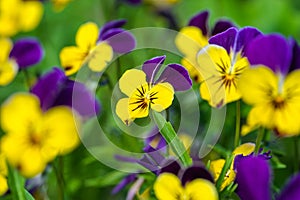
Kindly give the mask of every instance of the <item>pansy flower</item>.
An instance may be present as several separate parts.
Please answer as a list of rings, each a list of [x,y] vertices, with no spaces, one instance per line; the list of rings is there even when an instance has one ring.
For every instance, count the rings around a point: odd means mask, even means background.
[[[270,167],[266,159],[262,156],[257,156],[251,155],[249,156],[238,156],[235,162],[236,178],[236,182],[238,185],[236,192],[242,200],[268,200],[275,199],[271,197],[271,184],[272,172]],[[297,174],[291,178],[278,195],[277,194],[275,200],[298,200],[300,195],[300,174]]]
[[[173,200],[179,200],[177,199],[184,200],[182,199],[189,200],[195,199],[212,200],[218,200],[218,194],[214,184],[213,179],[210,173],[202,166],[192,165],[194,166],[189,167],[185,169],[180,169],[178,174],[167,172],[161,173],[157,178],[153,186],[154,192],[158,200],[166,200],[164,199]]]
[[[100,105],[93,94],[88,89],[84,84],[79,82],[68,79],[62,70],[56,67],[49,72],[42,76],[37,82],[31,89],[31,93],[35,94],[39,98],[41,105],[42,110],[45,111],[51,108],[56,106],[63,105],[68,106],[75,109],[83,118],[87,118],[92,117],[98,114],[100,110]]]
[[[177,36],[176,35],[175,43],[177,47],[184,56],[185,57],[181,60],[181,64],[188,69],[191,77],[196,81],[200,82],[202,79],[200,74],[197,70],[195,66],[197,66],[197,54],[203,47],[207,45],[210,37],[222,32],[234,26],[230,21],[225,20],[221,20],[217,21],[214,27],[210,31],[208,28],[208,23],[209,11],[204,11],[197,14],[190,19],[188,25],[182,28]]]
[[[10,37],[16,35],[18,32],[23,31],[25,32],[33,30],[37,26],[41,20],[43,15],[43,7],[42,3],[38,0],[24,1],[26,0],[0,0],[0,36]]]
[[[253,127],[262,126],[269,129],[273,129],[281,136],[289,136],[298,135],[300,132],[300,81],[300,72],[298,69],[294,70],[289,73],[290,69],[300,68],[299,56],[300,54],[299,47],[294,40],[287,41],[283,36],[276,34],[267,35],[259,37],[251,42],[246,50],[249,61],[252,67],[244,72],[239,82],[239,89],[242,95],[243,100],[248,104],[254,106],[248,114],[247,123],[247,129],[243,131],[244,134]]]
[[[119,87],[122,93],[123,93],[128,97],[118,100],[116,107],[116,113],[121,120],[128,126],[134,119],[139,118],[148,117],[150,107],[155,111],[160,112],[168,108],[172,103],[174,96],[174,91],[183,91],[189,89],[192,84],[187,72],[181,65],[175,64],[168,64],[161,74],[158,78],[156,76],[165,59],[165,56],[157,56],[143,63],[142,70],[134,69],[127,70],[122,76],[119,81]]]
[[[65,70],[66,75],[71,75],[77,72],[80,68],[86,64],[92,71],[99,72],[103,71],[107,65],[113,58],[113,52],[118,53],[126,53],[132,50],[135,46],[135,40],[132,34],[128,32],[121,28],[126,22],[125,20],[115,20],[105,24],[100,31],[97,25],[92,22],[88,22],[80,26],[77,32],[76,37],[76,46],[65,47],[61,50],[60,54],[60,58],[61,64]]]
[[[232,153],[233,156],[234,154],[234,158],[237,156],[237,155],[241,155],[245,156],[249,155],[254,152],[255,146],[255,144],[253,143],[245,143],[235,148],[237,149],[235,149]],[[218,159],[210,162],[210,171],[212,172],[215,182],[218,180],[222,170],[225,164],[225,159]],[[220,190],[222,190],[229,185],[235,180],[236,175],[233,164],[234,163],[234,159],[231,165],[231,166],[226,173],[226,174],[223,179]]]
[[[0,47],[1,51],[0,52],[0,86],[6,85],[10,83],[15,77],[18,71],[19,70],[23,69],[38,63],[42,59],[43,55],[43,50],[40,44],[36,39],[32,38],[24,38],[17,41],[13,44],[11,40],[7,38],[0,38]]]
[[[63,106],[56,106],[44,112],[41,109],[39,100],[35,95],[28,93],[16,93],[6,100],[1,107],[0,113],[1,117],[1,127],[5,134],[1,139],[1,151],[10,164],[20,170],[21,174],[26,177],[33,177],[39,173],[43,172],[48,162],[52,161],[57,155],[63,155],[73,150],[79,143],[78,129],[79,121],[74,112],[69,107]]]
[[[215,35],[209,39],[209,45],[205,46],[197,55],[198,69],[204,79],[204,80],[200,87],[201,97],[209,102],[212,107],[221,107],[226,104],[237,100],[241,98],[241,94],[237,88],[237,82],[244,70],[249,67],[249,63],[244,51],[248,44],[250,44],[252,40],[262,34],[257,29],[250,27],[246,27],[239,30],[235,28],[231,28],[222,33]]]

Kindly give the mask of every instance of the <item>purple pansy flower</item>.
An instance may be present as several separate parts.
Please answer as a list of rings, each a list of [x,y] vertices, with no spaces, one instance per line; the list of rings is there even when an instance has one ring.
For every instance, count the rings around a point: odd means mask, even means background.
[[[242,200],[271,200],[271,194],[270,187],[272,175],[271,169],[265,157],[261,156],[256,156],[252,155],[248,156],[244,156],[240,155],[235,158],[236,182],[238,185],[236,192]],[[282,190],[282,192],[277,196],[276,200],[298,200],[300,196],[300,173],[291,178],[290,180]]]
[[[78,82],[68,79],[62,70],[56,67],[51,70],[39,79],[35,85],[31,89],[32,93],[39,97],[41,104],[42,110],[47,110],[52,107],[61,105],[65,105],[75,109],[81,116],[85,118],[92,117],[98,114],[100,110],[100,105],[93,94],[89,91],[83,83]]]

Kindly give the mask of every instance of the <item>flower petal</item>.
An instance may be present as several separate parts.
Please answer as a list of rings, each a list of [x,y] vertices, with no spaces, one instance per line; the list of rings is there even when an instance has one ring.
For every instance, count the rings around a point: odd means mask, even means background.
[[[59,57],[60,57],[60,61],[62,66],[65,70],[65,74],[68,76],[73,74],[77,72],[82,66],[85,59],[88,54],[88,52],[86,52],[83,50],[77,47],[73,46],[68,46],[70,47],[64,47],[61,51]]]
[[[1,109],[1,127],[4,131],[8,132],[12,131],[15,132],[24,132],[31,123],[36,123],[34,122],[38,121],[42,114],[40,107],[38,98],[35,96],[31,94],[23,93],[15,93],[15,94],[11,96],[2,104]]]
[[[267,200],[271,199],[270,193],[271,171],[269,166],[267,160],[261,157],[247,156],[245,157],[241,156],[237,156],[235,159],[236,173],[237,171],[236,177],[236,181],[238,186],[236,191],[240,198],[244,200]]]
[[[205,179],[196,179],[186,184],[185,191],[188,197],[193,197],[193,199],[210,200],[218,200],[218,193],[213,183]]]
[[[239,80],[237,86],[242,95],[242,99],[248,104],[252,105],[270,101],[271,94],[275,95],[278,90],[278,77],[268,68],[263,66],[259,66],[257,67],[248,69],[244,71]]]
[[[221,46],[226,49],[227,53],[229,54],[231,49],[232,49],[236,39],[236,34],[237,36],[238,30],[234,27],[232,27],[221,33],[211,37],[209,40],[209,44],[213,44]]]
[[[210,171],[213,173],[215,182],[217,181],[220,175],[225,163],[225,160],[223,159],[219,159],[211,161],[210,166]],[[226,177],[225,175],[220,189],[222,190],[227,186],[233,182],[235,178],[235,173],[233,169],[231,168],[227,170]]]
[[[9,56],[11,50],[13,46],[13,44],[11,40],[7,38],[0,38],[0,50],[1,48],[0,55],[0,62],[3,62],[7,60]]]
[[[89,67],[92,71],[99,72],[103,71],[110,61],[112,60],[113,56],[113,50],[111,46],[105,42],[102,42],[98,44],[97,45],[90,53],[86,59]]]
[[[207,36],[205,36],[199,28],[193,26],[189,26],[181,29],[178,35],[176,36],[175,41],[176,46],[185,56],[194,57],[196,56],[198,51],[206,45],[208,44],[208,41]]]
[[[168,83],[158,83],[160,84],[156,84],[153,88],[150,89],[150,94],[153,93],[153,98],[157,98],[153,100],[152,99],[151,108],[154,110],[158,112],[160,112],[171,106],[174,96],[174,90],[172,86]]]
[[[103,35],[108,31],[112,29],[114,29],[122,27],[127,21],[123,19],[119,20],[114,20],[107,23],[103,25],[100,31],[99,38],[99,40],[104,40],[106,39],[103,39]]]
[[[95,45],[96,47],[97,38],[98,40],[99,30],[97,24],[96,24],[92,22],[88,22],[86,23],[81,25],[78,30],[76,36],[76,45],[85,51],[87,51],[91,50]]]
[[[236,147],[232,153],[234,155],[241,155],[246,156],[254,152],[255,146],[255,144],[250,142],[246,143],[245,143],[237,147]]]
[[[145,73],[146,74],[146,78],[147,82],[152,83],[156,82],[155,81],[155,77],[158,72],[160,69],[165,60],[166,56],[158,56],[153,58],[149,60],[148,60],[143,63],[142,69]]]
[[[123,54],[123,53],[127,53],[135,48],[136,44],[136,42],[134,36],[129,32],[119,28],[120,29],[113,29],[108,31],[103,34],[103,40],[104,40],[112,47],[115,52]]]
[[[27,2],[23,2],[22,5],[21,10],[19,14],[19,25],[21,30],[24,31],[30,31],[32,30],[38,25],[42,18],[43,14],[43,5],[41,2],[37,1],[25,1]]]
[[[116,108],[116,113],[117,115],[122,121],[124,123],[127,125],[129,125],[134,119],[131,118],[130,115],[128,107],[129,105],[129,98],[124,98],[120,99],[117,103]]]
[[[189,167],[182,172],[182,174],[178,175],[181,177],[181,181],[183,185],[187,185],[190,182],[199,178],[208,180],[209,181],[212,183],[214,183],[214,180],[211,174],[210,173],[204,166],[200,165],[196,165]]]
[[[192,80],[191,80],[187,71],[185,68],[178,64],[169,64],[164,70],[157,81],[158,82],[167,82],[171,84],[174,88],[175,91],[184,91],[190,89],[192,85]]]
[[[284,187],[284,188],[281,192],[281,194],[275,199],[280,200],[298,200],[300,195],[300,177],[299,172],[298,174],[291,178],[288,182]]]
[[[38,63],[39,62],[40,62],[43,57],[43,50],[41,45],[38,40],[37,40],[33,38],[24,38],[15,42],[15,43],[10,53],[10,58],[15,60],[18,64],[18,66],[22,69]]]
[[[141,70],[133,69],[132,69],[125,71],[125,72],[122,76],[119,81],[119,86],[121,91],[129,97],[130,97],[132,93],[136,90],[136,88],[146,83],[146,74]]]
[[[233,51],[236,52],[240,52],[240,51],[244,52],[244,49],[248,47],[246,46],[255,38],[263,34],[257,29],[252,27],[246,27],[241,29],[240,29],[237,35],[236,41],[233,47],[234,48]]]
[[[188,24],[188,26],[194,26],[200,29],[201,30],[203,35],[207,36],[208,34],[208,29],[207,31],[208,23],[207,25],[208,21],[209,13],[208,11],[204,11],[199,13],[198,14],[191,18],[191,19]]]
[[[180,181],[177,177],[176,175],[169,173],[163,173],[158,177],[153,186],[155,194],[158,199],[159,200],[167,200],[165,199],[172,200],[176,200],[182,195],[183,191]]]
[[[289,70],[292,58],[292,49],[290,45],[283,36],[276,34],[270,34],[272,35],[261,36],[252,41],[245,50],[245,56],[247,56],[249,61],[251,65],[256,65],[261,64],[266,66],[273,70],[275,73],[279,73],[286,74]]]
[[[16,62],[13,60],[9,60],[5,62],[3,62],[1,63],[0,70],[0,86],[4,86],[8,84],[13,81],[13,80],[17,74],[18,70],[18,66]]]
[[[217,34],[221,33],[232,27],[236,27],[235,26],[232,22],[225,20],[218,20],[215,25],[212,31],[211,36],[213,36]]]
[[[293,53],[291,65],[289,71],[291,71],[295,69],[299,69],[300,67],[300,47],[297,42],[294,38],[290,38],[290,42],[293,49]]]

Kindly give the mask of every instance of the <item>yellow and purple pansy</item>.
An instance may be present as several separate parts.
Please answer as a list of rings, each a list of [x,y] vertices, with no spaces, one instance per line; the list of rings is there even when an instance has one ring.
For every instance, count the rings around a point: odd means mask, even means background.
[[[8,38],[0,38],[0,49],[1,47],[0,56],[0,87],[9,84],[16,76],[18,71],[26,68],[36,64],[43,58],[43,50],[38,40],[34,38],[23,38],[16,41],[15,44]]]
[[[203,47],[207,45],[210,37],[222,32],[234,26],[230,21],[225,20],[221,20],[217,21],[214,27],[210,31],[208,28],[208,23],[209,11],[204,11],[197,14],[191,18],[187,26],[182,28],[179,32],[175,39],[175,43],[180,52],[185,56],[181,61],[181,64],[188,70],[190,75],[195,81],[199,82],[203,81],[201,75],[196,69],[197,63],[197,54]]]
[[[82,118],[86,119],[97,115],[100,111],[100,104],[92,93],[84,84],[77,81],[71,80],[67,77],[61,69],[54,67],[53,69],[38,79],[37,83],[31,87],[31,93],[35,94],[39,98],[42,110],[46,111],[51,108],[57,106],[61,106],[63,105],[72,108],[78,112]]]
[[[38,97],[29,93],[15,93],[4,102],[1,107],[0,112],[1,119],[0,124],[2,129],[5,133],[1,140],[1,151],[10,164],[18,169],[24,177],[33,177],[45,170],[47,163],[53,160],[58,155],[63,155],[73,150],[79,143],[79,137],[78,132],[79,120],[75,113],[68,107],[64,106],[56,106],[44,112],[42,111]]]
[[[135,40],[133,35],[127,31],[121,28],[126,22],[126,20],[115,20],[105,24],[100,31],[96,23],[90,22],[81,25],[78,30],[76,36],[76,46],[71,46],[65,47],[61,50],[60,54],[60,58],[61,64],[65,70],[66,75],[71,75],[75,73],[83,66],[87,64],[90,69],[95,72],[102,72],[106,67],[113,57],[113,52],[123,54],[128,52],[135,48]]]
[[[204,79],[204,80],[200,87],[200,91],[201,97],[205,100],[207,100],[212,107],[221,107],[228,103],[235,101],[241,98],[241,94],[237,88],[237,82],[244,70],[250,66],[244,50],[252,40],[261,34],[256,28],[250,27],[246,27],[239,30],[236,28],[230,28],[224,32],[221,33],[214,36],[209,39],[209,45],[208,45],[201,49],[197,56],[198,69]]]
[[[247,124],[244,128],[243,134],[245,134],[254,128],[260,126],[274,130],[281,136],[291,136],[300,134],[300,81],[300,69],[296,69],[300,67],[300,61],[299,57],[300,53],[300,49],[297,43],[292,39],[288,40],[278,34],[270,34],[272,35],[261,36],[251,42],[246,50],[246,51],[251,68],[247,69],[241,77],[238,85],[242,95],[242,99],[248,104],[253,106],[248,115]]]
[[[118,100],[116,107],[116,113],[121,120],[128,126],[134,119],[139,118],[147,117],[149,113],[150,108],[157,112],[161,112],[171,106],[174,96],[174,91],[183,91],[189,89],[192,84],[191,80],[185,68],[178,64],[168,64],[158,78],[156,77],[166,57],[164,56],[157,56],[143,63],[142,70],[134,69],[127,70],[122,76],[119,81],[119,87],[122,93],[123,93],[128,97]]]

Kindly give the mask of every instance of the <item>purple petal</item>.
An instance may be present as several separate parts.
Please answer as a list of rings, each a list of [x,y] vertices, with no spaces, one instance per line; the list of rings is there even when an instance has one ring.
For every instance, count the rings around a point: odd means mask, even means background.
[[[84,84],[70,80],[67,80],[64,86],[61,90],[55,101],[53,106],[64,105],[69,106],[73,108],[82,116],[86,118],[92,117],[97,115],[100,111],[100,105],[98,101],[96,100],[94,95],[86,88]]]
[[[24,38],[17,41],[16,42],[13,47],[10,53],[10,58],[13,58],[17,63],[20,68],[25,68],[38,63],[43,57],[43,50],[41,45],[37,39],[31,38]]]
[[[258,36],[262,35],[262,34],[258,29],[251,27],[246,27],[242,29],[241,29],[238,33],[235,46],[234,48],[234,52],[239,52],[241,50],[243,51],[252,40]]]
[[[280,200],[299,200],[300,194],[300,174],[297,174],[297,175],[290,179],[290,180],[284,188],[278,198],[275,199]]]
[[[137,174],[130,174],[128,175],[120,181],[121,182],[117,184],[113,189],[111,193],[114,194],[118,193],[120,191],[129,184],[133,182],[137,179]]]
[[[41,104],[42,109],[45,111],[51,107],[52,107],[64,83],[67,79],[63,71],[58,68],[55,67],[49,72],[40,78],[37,82],[31,89],[31,93],[32,93],[39,97]]]
[[[188,24],[188,26],[195,26],[199,28],[200,29],[201,29],[203,35],[207,35],[208,34],[207,27],[208,27],[207,25],[209,13],[208,11],[205,11],[201,12],[193,17],[191,19]]]
[[[107,41],[116,53],[126,53],[134,49],[136,45],[136,42],[134,37],[131,33],[120,28],[115,28],[117,29],[112,29],[108,31],[103,34],[103,40]]]
[[[139,161],[138,159],[138,164],[142,165],[142,166],[155,173],[157,173],[158,169],[159,171],[158,163],[154,162],[149,156],[150,155],[145,154]]]
[[[158,82],[167,82],[171,84],[174,87],[175,91],[184,91],[190,89],[192,85],[192,80],[191,80],[187,71],[184,67],[178,64],[169,64],[164,70],[161,75],[157,81]]]
[[[180,164],[176,161],[178,160],[172,159],[168,159],[166,160],[161,164],[161,168],[158,173],[158,174],[167,173],[171,173],[177,176],[181,168]]]
[[[181,181],[183,185],[184,185],[189,182],[195,179],[200,178],[208,180],[213,183],[214,183],[214,180],[212,176],[208,170],[207,170],[203,164],[198,164],[200,165],[196,165],[189,167],[180,173]]]
[[[294,69],[299,69],[300,67],[300,47],[297,43],[297,42],[294,38],[290,38],[290,42],[292,47],[293,54],[291,63],[289,71],[296,70]]]
[[[227,20],[220,20],[218,21],[217,21],[212,31],[211,36],[213,36],[217,34],[221,33],[232,27],[236,27],[233,23]]]
[[[236,178],[236,182],[238,186],[236,191],[240,198],[244,200],[271,200],[270,191],[271,171],[269,166],[267,160],[260,156],[256,157],[257,156],[247,156],[245,157],[240,155],[235,157],[235,162]]]
[[[272,34],[265,36],[259,36],[249,44],[245,50],[245,56],[247,56],[250,63],[252,65],[262,64],[272,69],[275,73],[279,73],[285,74],[289,71],[289,67],[291,63],[292,57],[292,50],[290,45],[284,37],[278,34]]]
[[[145,73],[146,74],[146,78],[147,82],[149,82],[153,83],[154,81],[154,79],[157,73],[165,60],[166,56],[158,56],[153,58],[149,60],[148,60],[143,63],[142,69]]]
[[[99,40],[105,40],[101,37],[103,37],[103,34],[111,29],[119,28],[123,26],[127,21],[123,19],[119,20],[117,20],[111,21],[103,25],[100,31],[99,38]]]
[[[124,0],[131,4],[136,5],[141,3],[143,1],[141,0]]]
[[[209,39],[209,43],[211,44],[215,44],[224,47],[227,51],[229,55],[230,51],[230,50],[233,46],[235,42],[236,34],[237,36],[238,30],[236,28],[232,27],[225,31],[214,36],[213,36]]]

